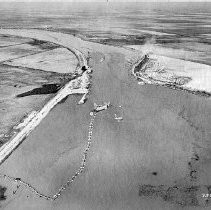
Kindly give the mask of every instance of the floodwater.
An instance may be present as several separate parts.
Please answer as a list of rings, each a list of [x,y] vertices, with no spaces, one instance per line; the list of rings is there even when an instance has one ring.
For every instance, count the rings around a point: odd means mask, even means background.
[[[92,53],[89,62],[93,69],[92,88],[87,102],[81,106],[76,105],[80,98],[76,96],[71,96],[63,103],[56,106],[23,143],[1,166],[1,173],[25,180],[46,195],[53,195],[59,188],[78,169],[84,149],[87,143],[90,118],[89,112],[93,109],[93,103],[101,104],[110,101],[112,105],[109,109],[98,114],[94,123],[91,148],[84,173],[54,202],[50,202],[38,197],[22,186],[15,190],[17,184],[1,179],[0,184],[7,188],[4,194],[8,198],[1,202],[2,209],[42,209],[105,210],[109,209],[114,210],[123,209],[127,210],[144,209],[162,210],[195,209],[201,210],[205,206],[210,207],[210,198],[207,204],[202,197],[202,193],[210,193],[210,162],[211,158],[210,147],[210,99],[190,94],[182,91],[148,85],[140,86],[128,75],[127,60],[121,52],[117,51],[112,52]],[[171,50],[171,56],[183,59],[189,59],[210,65],[210,13],[211,3],[195,4],[144,4],[90,4],[32,3],[28,4],[18,3],[0,3],[1,28],[35,28],[59,31],[72,34],[81,35],[90,40],[115,45],[149,45],[161,49],[164,55]],[[124,120],[119,122],[115,119],[115,115],[122,116]],[[102,51],[99,46],[95,51]],[[188,57],[188,52],[195,55]]]
[[[137,45],[150,44],[151,49],[161,54],[211,65],[211,49],[210,45],[211,41],[210,32],[211,34],[211,3],[208,2],[204,3],[112,3],[108,3],[18,3],[0,3],[0,27],[5,28],[39,28],[60,31],[66,33],[82,35],[91,40],[110,44],[127,45]]]
[[[12,189],[16,190],[17,183],[11,182],[5,179],[0,179],[0,184],[8,188],[4,195],[8,198],[1,202],[2,209],[9,210],[17,209],[24,210],[40,209],[45,210],[124,210],[188,210],[193,209],[202,210],[204,206],[210,207],[210,200],[207,204],[200,193],[207,193],[210,188],[210,162],[211,158],[209,141],[211,136],[210,132],[210,100],[205,98],[177,90],[148,85],[140,86],[127,74],[128,70],[125,66],[126,62],[123,54],[117,52],[101,53],[92,53],[89,65],[93,67],[92,86],[87,102],[82,105],[76,105],[81,96],[71,96],[63,103],[56,106],[21,145],[1,166],[0,173],[22,179],[46,195],[54,195],[62,185],[73,175],[80,165],[84,149],[86,148],[89,133],[90,112],[93,108],[93,103],[101,104],[110,101],[111,105],[108,109],[98,113],[95,119],[91,139],[92,144],[88,155],[85,169],[63,193],[53,202],[41,198],[22,186],[13,194]],[[115,118],[115,114],[124,118],[119,123]],[[197,153],[199,160],[193,159]],[[106,61],[100,62],[103,55]],[[193,170],[197,171],[193,177]]]

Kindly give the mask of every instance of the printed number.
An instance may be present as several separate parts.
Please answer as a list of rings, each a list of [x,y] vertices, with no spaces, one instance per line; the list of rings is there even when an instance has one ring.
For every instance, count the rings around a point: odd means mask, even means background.
[[[211,194],[208,194],[202,193],[202,197],[204,198],[208,198],[211,197]]]

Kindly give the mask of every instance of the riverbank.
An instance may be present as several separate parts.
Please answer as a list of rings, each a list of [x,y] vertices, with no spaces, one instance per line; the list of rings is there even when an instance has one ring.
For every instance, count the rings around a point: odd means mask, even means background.
[[[190,92],[190,93],[210,97],[211,95],[211,87],[210,83],[211,73],[211,66],[194,62],[187,61],[185,60],[172,58],[170,57],[157,55],[152,53],[150,54],[146,51],[145,51],[143,46],[143,52],[147,54],[137,62],[133,67],[132,71],[134,76],[136,77],[140,84],[144,85],[145,84],[149,84],[165,86],[169,88],[177,89]]]
[[[71,51],[57,44],[54,44],[50,42],[10,35],[0,35],[0,81],[1,90],[0,97],[0,144],[1,146],[8,141],[18,132],[13,129],[15,127],[29,115],[33,112],[39,111],[54,95],[60,89],[69,81],[76,77],[77,68],[80,66],[78,59]]]

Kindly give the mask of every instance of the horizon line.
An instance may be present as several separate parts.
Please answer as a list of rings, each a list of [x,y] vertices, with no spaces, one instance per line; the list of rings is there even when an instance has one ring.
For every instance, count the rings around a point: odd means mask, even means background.
[[[145,0],[107,0],[109,1],[105,0],[0,0],[0,2],[8,3],[12,2],[23,3],[35,3],[37,2],[42,3],[40,2],[47,3],[59,2],[70,3],[140,3],[163,3],[161,2],[168,3],[211,3],[211,0],[147,0],[149,1]]]

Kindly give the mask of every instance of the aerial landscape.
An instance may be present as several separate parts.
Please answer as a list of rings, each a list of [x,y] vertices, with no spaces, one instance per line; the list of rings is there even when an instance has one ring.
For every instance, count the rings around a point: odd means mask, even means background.
[[[161,210],[196,210],[211,209],[211,44],[211,2],[141,2],[102,1],[88,2],[84,1],[61,2],[51,1],[0,2],[0,209],[7,210]]]

